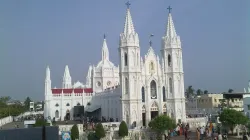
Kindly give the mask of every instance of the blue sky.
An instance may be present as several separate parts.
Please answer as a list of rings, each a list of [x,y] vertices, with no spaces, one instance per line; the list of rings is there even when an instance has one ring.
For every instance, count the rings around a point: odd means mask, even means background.
[[[89,64],[96,64],[101,58],[101,50],[103,38],[103,34],[107,33],[107,41],[110,52],[111,60],[118,65],[118,51],[119,35],[123,29],[126,9],[125,0],[47,0],[40,1],[36,0],[0,0],[0,64],[1,68],[0,73],[0,96],[8,95],[17,99],[24,99],[27,95],[33,99],[40,100],[44,99],[44,89],[45,69],[48,64],[51,69],[52,86],[61,87],[62,78],[65,65],[68,63],[73,82],[79,80],[84,82]],[[246,0],[139,0],[131,0],[131,11],[136,30],[140,38],[141,54],[145,54],[149,48],[148,41],[148,36],[152,33],[155,35],[153,39],[153,49],[160,55],[161,39],[166,29],[167,15],[167,8],[170,4],[173,7],[172,14],[177,32],[181,38],[183,51],[185,80],[185,86],[192,85],[196,88],[206,89],[210,92],[218,92],[227,91],[230,87],[236,91],[242,91],[247,85],[250,78],[249,55],[249,11],[248,11],[250,3]]]

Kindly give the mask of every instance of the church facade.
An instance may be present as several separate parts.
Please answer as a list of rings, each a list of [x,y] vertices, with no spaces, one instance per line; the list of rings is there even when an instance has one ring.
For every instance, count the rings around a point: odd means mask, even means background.
[[[141,57],[139,36],[135,29],[129,7],[127,7],[124,29],[120,35],[119,52],[119,66],[115,66],[109,59],[109,52],[106,39],[104,36],[102,51],[102,59],[97,66],[90,65],[86,79],[86,84],[79,82],[72,84],[72,82],[68,66],[65,67],[62,88],[51,88],[50,70],[47,66],[45,84],[45,108],[44,112],[45,118],[54,118],[57,120],[64,118],[68,114],[70,119],[73,119],[73,106],[84,106],[87,112],[93,112],[99,108],[101,111],[100,117],[111,118],[117,118],[118,122],[124,120],[130,126],[147,126],[151,119],[160,114],[166,114],[173,118],[178,122],[186,122],[186,114],[184,88],[184,78],[181,43],[180,38],[177,34],[174,25],[171,13],[169,12],[168,17],[167,28],[165,33],[162,38],[162,46],[160,52],[160,56],[155,53],[152,47],[152,43],[149,44],[149,48],[147,54],[143,57]]]

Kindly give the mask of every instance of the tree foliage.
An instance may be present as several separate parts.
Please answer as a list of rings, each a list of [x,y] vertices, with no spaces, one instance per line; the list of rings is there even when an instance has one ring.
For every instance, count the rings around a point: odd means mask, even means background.
[[[29,98],[31,97],[27,97],[24,102],[25,107],[28,111],[30,107],[30,102],[31,102],[33,101]]]
[[[95,135],[100,139],[105,137],[105,131],[102,124],[100,123],[99,122],[96,126],[95,131]]]
[[[149,126],[152,129],[160,133],[162,133],[167,130],[174,129],[176,126],[175,120],[171,119],[169,116],[165,115],[161,115],[159,116],[158,116],[152,120],[150,121]]]
[[[204,92],[204,94],[208,94],[208,90],[204,90],[203,94]]]
[[[192,86],[188,86],[188,88],[186,90],[186,94],[187,98],[189,98],[193,96],[195,92],[194,88]]]
[[[229,93],[233,93],[234,90],[233,89],[229,89],[228,92]]]
[[[89,140],[98,140],[100,139],[96,137],[95,133],[91,132],[90,132],[87,137],[88,139]]]
[[[126,123],[124,122],[126,121],[122,121],[119,127],[119,132],[118,133],[120,137],[123,137],[128,136],[128,128]]]
[[[4,97],[0,97],[0,118],[3,118],[9,116],[16,116],[26,111],[25,110],[25,109],[20,102],[17,101],[12,104],[8,105],[7,103],[12,99],[8,96],[2,96]]]
[[[79,131],[77,125],[76,124],[72,126],[74,127],[71,128],[71,139],[74,140],[79,139]]]
[[[37,119],[34,125],[34,127],[40,127],[45,126],[49,126],[49,125],[45,119]]]
[[[231,109],[224,109],[222,113],[219,116],[219,120],[221,121],[222,125],[229,127],[232,130],[237,124],[241,124],[243,125],[247,123],[248,122],[248,118],[241,112]]]
[[[203,93],[201,89],[199,89],[196,91],[196,95],[202,95]]]

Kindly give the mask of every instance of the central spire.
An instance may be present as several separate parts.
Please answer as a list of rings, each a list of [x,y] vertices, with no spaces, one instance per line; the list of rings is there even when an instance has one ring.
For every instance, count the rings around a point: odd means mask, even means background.
[[[133,23],[132,18],[130,11],[130,7],[128,6],[132,5],[128,2],[126,3],[127,7],[126,18],[124,28],[123,34],[126,36],[129,36],[132,32],[134,35],[135,31]]]
[[[104,37],[102,49],[102,60],[109,60],[109,51],[107,45],[106,39],[106,35],[104,33]]]
[[[169,10],[168,19],[167,27],[166,36],[172,38],[177,36],[173,21],[171,13],[172,8],[169,6],[167,9]]]

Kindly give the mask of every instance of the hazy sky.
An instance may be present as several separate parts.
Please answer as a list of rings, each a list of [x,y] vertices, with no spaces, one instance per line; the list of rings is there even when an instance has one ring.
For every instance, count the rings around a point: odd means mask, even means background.
[[[68,63],[73,82],[85,80],[89,63],[96,64],[101,58],[101,50],[103,38],[103,34],[107,33],[107,41],[110,52],[111,60],[118,65],[118,51],[119,35],[123,29],[126,9],[125,0],[45,0],[41,1],[37,0],[0,0],[0,96],[8,95],[17,99],[23,99],[29,95],[32,99],[40,100],[44,99],[44,89],[45,69],[48,64],[51,70],[52,87],[61,87],[63,73],[65,65]],[[149,48],[148,41],[148,36],[152,33],[155,35],[153,39],[153,48],[159,55],[161,44],[161,38],[166,30],[167,14],[167,8],[170,4],[173,7],[172,14],[177,32],[181,38],[183,51],[185,79],[185,86],[192,85],[196,88],[206,89],[210,92],[219,92],[226,91],[230,88],[242,92],[244,87],[246,87],[250,78],[249,55],[250,51],[249,30],[250,19],[248,10],[250,6],[249,0],[131,0],[131,11],[136,31],[138,32],[140,39],[141,54],[144,55]]]

